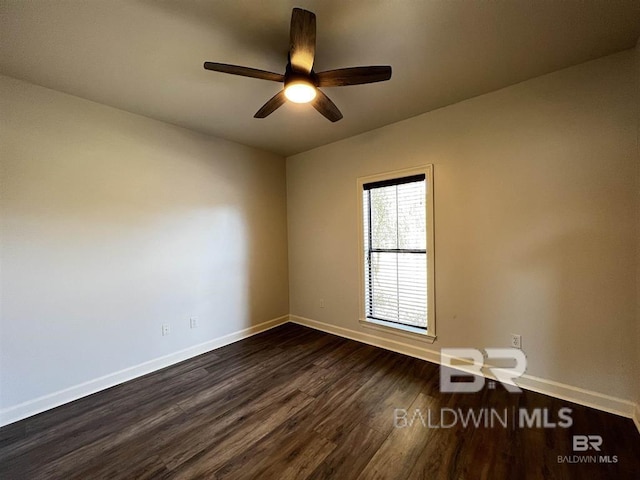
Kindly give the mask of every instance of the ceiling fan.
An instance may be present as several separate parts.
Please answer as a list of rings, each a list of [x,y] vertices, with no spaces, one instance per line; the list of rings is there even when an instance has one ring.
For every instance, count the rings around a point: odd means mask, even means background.
[[[287,99],[296,103],[311,103],[314,108],[333,123],[344,117],[337,107],[318,87],[332,87],[364,84],[385,81],[391,78],[392,70],[390,66],[370,66],[343,68],[316,73],[313,68],[316,38],[316,17],[314,13],[300,8],[293,8],[290,31],[290,43],[289,58],[284,75],[253,68],[206,61],[203,67],[208,70],[284,83],[284,88],[264,104],[253,117],[258,118],[265,118],[285,103]]]

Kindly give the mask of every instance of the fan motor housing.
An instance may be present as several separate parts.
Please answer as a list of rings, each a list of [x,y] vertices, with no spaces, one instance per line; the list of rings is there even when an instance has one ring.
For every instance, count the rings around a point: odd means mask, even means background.
[[[288,64],[286,69],[285,74],[284,84],[285,88],[290,84],[300,82],[308,83],[312,85],[317,88],[318,86],[318,79],[316,74],[312,70],[309,74],[302,72],[298,72],[292,69]]]

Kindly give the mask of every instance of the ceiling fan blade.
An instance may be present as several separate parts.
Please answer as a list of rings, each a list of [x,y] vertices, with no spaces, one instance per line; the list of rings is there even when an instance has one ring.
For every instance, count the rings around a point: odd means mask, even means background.
[[[344,68],[317,73],[318,86],[325,87],[357,85],[385,81],[391,79],[392,70],[390,66],[366,66],[362,67],[358,67]]]
[[[268,116],[285,103],[286,99],[284,93],[284,89],[275,95],[262,106],[254,116],[254,118],[264,118]]]
[[[298,8],[294,8],[292,14],[290,32],[290,62],[293,69],[300,72],[310,73],[312,69],[315,55],[316,33],[316,18],[315,14],[306,10]]]
[[[336,122],[344,117],[336,105],[321,91],[317,88],[317,94],[315,98],[312,103],[313,107],[324,116],[332,122]]]
[[[204,69],[225,73],[273,81],[280,82],[284,82],[284,75],[253,68],[226,64],[213,62],[204,62]]]

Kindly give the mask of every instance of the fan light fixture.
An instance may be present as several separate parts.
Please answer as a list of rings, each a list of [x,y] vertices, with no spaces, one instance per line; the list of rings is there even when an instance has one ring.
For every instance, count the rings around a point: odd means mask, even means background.
[[[296,81],[298,82],[293,82],[287,85],[285,89],[285,95],[287,99],[295,103],[308,103],[312,101],[316,96],[316,90],[314,86],[307,82],[301,81]]]
[[[372,66],[350,67],[331,70],[316,73],[313,69],[316,47],[316,17],[314,13],[300,8],[293,8],[291,17],[288,61],[286,65],[284,74],[243,66],[214,62],[204,62],[204,69],[212,71],[260,79],[284,84],[284,89],[281,89],[255,113],[254,118],[266,118],[288,101],[299,103],[308,103],[329,121],[336,122],[343,118],[342,113],[323,91],[323,87],[335,87],[366,84],[385,81],[391,78],[392,70],[390,66]]]

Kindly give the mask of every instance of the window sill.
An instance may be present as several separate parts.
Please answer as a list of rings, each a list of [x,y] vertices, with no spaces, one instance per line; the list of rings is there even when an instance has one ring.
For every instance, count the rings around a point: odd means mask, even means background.
[[[362,326],[375,330],[389,333],[411,339],[423,341],[429,343],[434,343],[437,337],[428,333],[423,329],[406,325],[397,324],[371,319],[360,319],[359,321]]]

